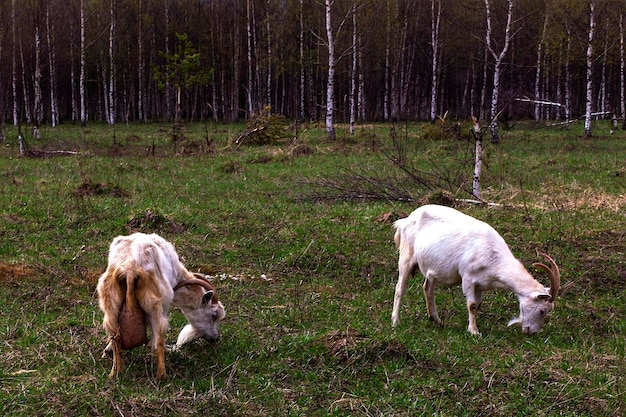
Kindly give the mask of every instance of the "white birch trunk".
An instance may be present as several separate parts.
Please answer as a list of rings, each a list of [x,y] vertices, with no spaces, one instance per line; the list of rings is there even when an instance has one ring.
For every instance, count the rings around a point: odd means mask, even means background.
[[[56,94],[57,87],[56,72],[56,56],[55,52],[52,31],[54,30],[54,26],[50,20],[50,8],[48,4],[46,8],[47,44],[48,42],[49,62],[50,84],[50,93],[51,123],[52,127],[56,127],[59,123],[58,106]]]
[[[357,110],[358,108],[359,119],[362,123],[366,117],[365,105],[366,107],[364,88],[365,90],[365,83],[363,71],[359,71],[358,77]],[[363,60],[362,54],[362,50],[360,48],[357,54],[358,63],[358,67],[363,68],[362,60]]]
[[[305,32],[304,17],[304,5],[303,0],[300,0],[300,11],[299,9],[300,17],[300,32],[299,36],[300,60],[300,116],[301,120],[305,121],[305,74],[304,51],[304,36]]]
[[[602,63],[601,78],[599,100],[599,107],[603,115],[607,113],[607,99],[606,82],[607,78],[606,74],[607,70],[607,58],[609,46],[608,45],[608,30],[605,30],[605,35],[604,50],[602,56]],[[607,20],[607,26],[609,23],[608,18]],[[605,116],[599,116],[604,118]]]
[[[28,89],[28,85],[24,70],[25,66],[23,48],[22,41],[20,38],[19,42],[20,46],[20,54],[22,73],[22,85],[24,105],[26,123],[31,125],[32,121],[32,115],[29,96]]]
[[[564,85],[565,103],[565,120],[569,122],[571,115],[571,87],[570,83],[571,77],[571,70],[570,66],[571,58],[571,31],[568,24],[566,25],[567,37],[566,47],[565,68],[565,81]]]
[[[388,122],[389,118],[389,99],[390,93],[389,89],[390,83],[389,79],[390,77],[390,46],[391,38],[390,31],[391,33],[390,11],[389,2],[387,2],[387,13],[386,32],[385,53],[384,76],[383,108],[383,119]]]
[[[41,40],[39,23],[39,19],[37,19],[37,23],[35,29],[34,39],[35,43],[35,68],[33,80],[34,104],[33,108],[35,125],[34,126],[35,139],[39,139],[39,128],[43,120],[42,91],[41,82],[42,78],[41,65]]]
[[[589,8],[590,12],[589,19],[588,45],[586,55],[586,62],[587,66],[586,71],[586,104],[584,128],[586,137],[591,137],[592,100],[593,80],[592,81],[593,71],[593,46],[595,23],[595,19],[594,6],[593,2],[589,2]]]
[[[114,125],[116,121],[115,85],[115,49],[116,21],[115,10],[117,6],[116,0],[111,0],[110,5],[110,17],[109,40],[109,79],[108,98],[109,104],[108,121],[109,125]]]
[[[505,31],[504,44],[501,51],[498,54],[493,47],[491,20],[491,14],[489,0],[485,0],[486,13],[487,17],[487,27],[486,40],[487,46],[495,61],[493,85],[491,104],[491,120],[490,124],[491,138],[491,143],[498,143],[499,141],[497,118],[498,118],[498,105],[500,85],[500,80],[503,60],[509,48],[511,36],[511,29],[513,5],[513,0],[507,0],[508,5],[507,20]]]
[[[108,96],[107,70],[107,67],[104,56],[104,53],[101,49],[100,54],[100,67],[102,87],[102,93],[100,98],[102,110],[100,117],[100,122],[104,118],[108,124],[109,120],[109,110],[110,112]]]
[[[253,104],[253,97],[252,97],[254,89],[253,84],[253,72],[252,49],[252,26],[251,7],[251,0],[247,0],[247,60],[248,84],[247,88],[248,104],[248,117],[251,117],[254,111]]]
[[[266,103],[270,112],[272,111],[271,85],[272,79],[272,40],[271,35],[270,14],[269,12],[271,8],[270,0],[268,0],[267,3],[266,26],[267,34],[267,68],[266,91]]]
[[[623,97],[626,95],[626,91],[624,91],[624,83],[626,83],[625,67],[626,65],[624,62],[624,15],[620,13],[619,18],[619,76],[620,84],[619,82],[620,100],[620,116],[622,119],[622,130],[626,128],[626,97]]]
[[[72,34],[70,37],[70,82],[71,110],[71,118],[72,122],[76,122],[79,117],[77,92],[76,77],[76,71],[75,48],[74,38]],[[74,29],[72,24],[70,24],[70,33],[74,33]]]
[[[352,36],[352,62],[350,80],[349,113],[349,130],[350,134],[354,134],[354,128],[356,117],[356,95],[357,61],[357,55],[358,51],[357,40],[358,40],[357,31],[356,2],[353,2],[352,9],[352,21],[353,25]]]
[[[480,179],[482,167],[482,145],[483,133],[479,123],[475,117],[472,117],[473,123],[474,134],[476,142],[475,147],[475,166],[473,180],[473,188],[472,188],[474,197],[480,199],[481,197]]]
[[[84,0],[80,0],[80,66],[79,85],[80,107],[80,118],[81,126],[85,126],[87,121],[86,96],[86,54],[85,31],[85,4]]]
[[[483,76],[482,80],[483,80],[481,89],[480,102],[478,111],[479,115],[479,120],[485,120],[485,115],[486,106],[485,104],[486,100],[487,88],[487,83],[488,67],[489,63],[488,58],[488,49],[486,44],[484,49],[483,70]]]
[[[144,19],[143,14],[143,0],[139,0],[138,33],[137,39],[138,51],[138,88],[137,103],[138,117],[140,121],[146,121],[145,97],[144,76],[145,68],[143,38],[143,23]]]
[[[544,41],[547,28],[548,18],[548,13],[546,12],[544,19],[544,23],[541,37],[537,47],[536,75],[535,76],[535,100],[541,100],[541,94],[540,90],[541,84],[541,70],[543,54],[542,55]],[[534,117],[537,122],[541,119],[541,106],[539,103],[535,103],[534,110]]]
[[[12,0],[11,20],[12,22],[12,76],[13,110],[13,122],[14,126],[18,126],[19,122],[19,116],[17,90],[17,41],[16,18],[16,0]]]
[[[329,140],[336,140],[336,135],[334,125],[334,84],[335,62],[335,47],[331,19],[331,10],[335,0],[325,0],[325,18],[328,52],[328,69],[327,92],[326,115],[326,128]]]
[[[432,70],[431,96],[430,119],[431,121],[435,121],[437,114],[438,72],[439,70],[438,65],[439,43],[440,42],[439,35],[441,15],[441,0],[431,0],[431,36],[432,58],[432,65],[431,72]]]

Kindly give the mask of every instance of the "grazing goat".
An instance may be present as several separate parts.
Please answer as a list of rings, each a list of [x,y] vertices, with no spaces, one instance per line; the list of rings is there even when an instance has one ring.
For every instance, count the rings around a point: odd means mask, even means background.
[[[449,207],[433,205],[426,205],[417,209],[408,216],[395,222],[395,243],[399,250],[399,277],[396,287],[392,315],[393,327],[398,324],[401,298],[405,290],[409,274],[413,275],[418,267],[425,279],[423,286],[428,316],[438,324],[442,324],[437,312],[434,295],[434,286],[450,286],[461,285],[466,298],[469,315],[468,331],[476,335],[480,334],[476,324],[476,314],[481,304],[483,290],[506,289],[516,293],[520,306],[520,315],[509,322],[509,326],[521,323],[522,333],[532,335],[539,331],[546,315],[554,308],[554,302],[560,287],[560,274],[556,263],[547,255],[543,254],[553,268],[540,263],[532,264],[547,271],[552,287],[546,288],[532,277],[514,256],[502,237],[489,225]]]
[[[100,308],[104,313],[103,326],[111,341],[105,350],[112,350],[113,364],[109,377],[115,377],[121,369],[121,350],[136,347],[146,342],[146,316],[152,333],[152,348],[156,351],[157,361],[157,379],[162,379],[165,375],[165,335],[168,328],[168,313],[171,303],[179,307],[189,322],[181,331],[176,344],[177,348],[199,337],[214,340],[219,339],[219,325],[225,314],[224,307],[217,297],[215,289],[202,275],[189,272],[181,262],[172,244],[156,234],[135,233],[129,236],[119,236],[113,239],[109,249],[108,264],[106,271],[100,276],[97,287]]]

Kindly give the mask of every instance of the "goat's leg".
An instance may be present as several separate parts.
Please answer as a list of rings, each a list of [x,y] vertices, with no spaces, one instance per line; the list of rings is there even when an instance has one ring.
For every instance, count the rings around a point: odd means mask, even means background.
[[[165,367],[165,337],[168,327],[168,320],[166,315],[161,311],[151,315],[150,319],[152,331],[153,343],[153,348],[156,354],[157,360],[157,370],[156,377],[159,381],[164,378],[166,374]],[[157,310],[161,310],[158,306]]]
[[[112,352],[113,360],[113,365],[109,377],[112,378],[117,376],[121,370],[122,366],[122,354],[121,341],[119,332],[118,317],[118,310],[113,306],[104,316],[103,325],[106,331],[107,335],[111,336],[108,344],[103,353],[103,357],[107,353],[107,348]]]
[[[439,317],[438,314],[435,301],[434,292],[435,285],[432,279],[426,277],[423,285],[423,290],[426,302],[427,312],[430,319],[439,325],[442,325],[443,323]]]
[[[399,315],[401,303],[401,299],[406,288],[407,282],[410,275],[412,271],[412,267],[410,261],[406,261],[401,257],[398,266],[399,272],[399,276],[398,281],[396,285],[394,299],[392,314],[391,318],[392,320],[392,324],[395,328],[399,321]]]
[[[469,286],[468,288],[464,288],[469,316],[468,330],[471,334],[476,335],[480,335],[480,332],[477,327],[476,320],[476,315],[482,302],[482,290],[481,290],[475,286]]]
[[[117,334],[111,338],[109,345],[111,346],[113,354],[113,363],[112,368],[109,374],[109,378],[117,377],[122,367],[122,360],[121,351],[122,351],[119,334]]]
[[[163,336],[159,334],[156,348],[157,362],[157,371],[156,377],[159,381],[164,378],[166,373],[165,370],[165,341]]]

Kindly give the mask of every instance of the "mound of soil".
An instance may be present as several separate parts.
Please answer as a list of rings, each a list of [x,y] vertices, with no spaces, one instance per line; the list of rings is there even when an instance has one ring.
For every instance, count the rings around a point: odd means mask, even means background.
[[[104,183],[95,183],[90,180],[86,180],[77,188],[73,192],[75,196],[81,198],[89,196],[93,196],[108,195],[115,197],[125,197],[129,194],[116,185],[112,185]]]

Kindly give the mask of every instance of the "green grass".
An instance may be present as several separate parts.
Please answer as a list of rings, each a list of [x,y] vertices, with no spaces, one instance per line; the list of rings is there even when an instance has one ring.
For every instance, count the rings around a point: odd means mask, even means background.
[[[401,137],[412,165],[425,171],[455,172],[467,147],[462,141],[428,137],[429,125],[371,126],[360,128],[354,138],[341,131],[335,144],[325,141],[323,130],[311,125],[295,134],[295,143],[307,145],[313,153],[300,155],[288,141],[265,147],[232,146],[244,125],[189,125],[175,150],[169,140],[167,124],[44,128],[42,141],[28,140],[31,150],[77,150],[76,157],[20,158],[13,128],[0,149],[0,413],[4,415],[263,415],[616,416],[626,413],[626,270],[624,263],[626,224],[626,133],[602,136],[609,128],[599,123],[593,139],[583,139],[580,125],[568,130],[520,124],[504,134],[500,146],[486,144],[482,197],[498,206],[461,205],[460,210],[493,224],[529,269],[538,249],[548,251],[562,268],[563,292],[541,334],[529,338],[505,323],[517,313],[517,298],[506,292],[487,293],[477,322],[483,336],[469,336],[464,300],[459,287],[435,292],[444,328],[433,325],[426,317],[420,277],[411,281],[403,302],[400,325],[392,330],[390,316],[397,269],[391,221],[381,219],[409,213],[429,196],[411,203],[383,200],[316,200],[321,179],[345,180],[351,174],[403,178],[380,153],[390,145],[390,135]],[[125,352],[121,378],[108,380],[111,360],[100,356],[106,342],[94,287],[106,264],[107,249],[112,237],[136,230],[159,233],[173,242],[188,268],[211,274],[227,312],[218,344],[197,341],[166,356],[167,379],[155,381],[155,362],[147,347]],[[172,310],[168,342],[172,344],[185,321],[179,310]]]

